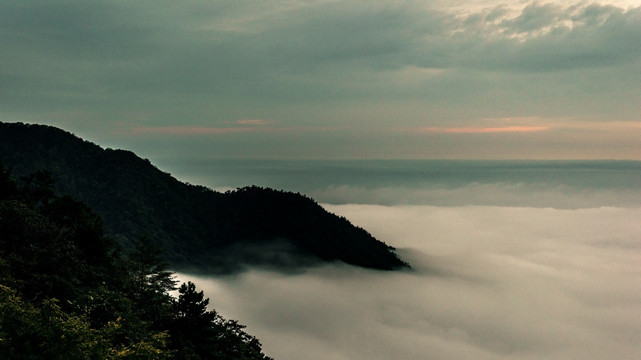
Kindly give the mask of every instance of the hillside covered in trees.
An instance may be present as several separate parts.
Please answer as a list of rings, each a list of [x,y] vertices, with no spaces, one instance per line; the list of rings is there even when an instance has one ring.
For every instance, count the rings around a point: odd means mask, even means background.
[[[290,270],[325,262],[340,261],[350,264],[374,269],[391,270],[409,266],[394,253],[394,249],[373,237],[363,229],[354,226],[346,219],[327,212],[313,200],[303,195],[254,186],[223,193],[181,182],[129,151],[105,149],[62,130],[50,126],[15,123],[0,123],[0,162],[18,176],[45,169],[52,174],[56,193],[70,195],[86,203],[103,218],[106,233],[126,248],[132,248],[132,240],[141,235],[149,237],[152,243],[164,250],[164,257],[174,269],[215,273],[227,273],[239,271],[248,265]]]
[[[259,340],[246,333],[237,321],[226,319],[207,307],[209,300],[190,283],[180,285],[176,299],[168,294],[177,288],[173,276],[147,238],[137,239],[130,251],[123,252],[115,242],[103,235],[102,220],[86,205],[67,196],[56,196],[51,188],[52,180],[46,172],[39,172],[14,181],[6,170],[0,166],[0,359],[58,359],[62,360],[97,359],[126,360],[149,359],[246,359],[269,360],[262,352]]]

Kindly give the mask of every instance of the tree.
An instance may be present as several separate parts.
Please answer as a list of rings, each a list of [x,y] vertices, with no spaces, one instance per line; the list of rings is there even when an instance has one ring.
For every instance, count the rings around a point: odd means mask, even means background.
[[[168,270],[168,264],[161,258],[162,250],[152,242],[150,238],[142,236],[134,242],[134,249],[128,257],[125,265],[128,270],[127,278],[129,282],[123,290],[128,293],[138,317],[143,321],[149,322],[159,329],[165,327],[167,322],[172,316],[173,298],[168,294],[177,288],[174,274]]]
[[[255,359],[268,360],[272,359],[262,354],[261,345],[258,339],[248,334],[242,329],[246,327],[233,320],[228,320],[220,316],[215,310],[208,311],[209,299],[204,297],[204,293],[197,291],[193,283],[189,282],[181,285],[179,289],[179,296],[174,305],[175,319],[171,328],[172,339],[176,342],[175,347],[184,349],[185,354],[197,359]]]
[[[212,325],[217,315],[214,311],[208,311],[207,308],[210,299],[204,298],[204,293],[196,291],[196,287],[191,281],[186,284],[184,283],[178,288],[179,294],[178,299],[174,301],[173,308],[173,312],[174,318],[170,326],[170,333],[173,343],[173,347],[181,350],[182,355],[187,358],[202,359],[209,359],[212,355],[216,353],[214,344],[215,338],[212,330]]]

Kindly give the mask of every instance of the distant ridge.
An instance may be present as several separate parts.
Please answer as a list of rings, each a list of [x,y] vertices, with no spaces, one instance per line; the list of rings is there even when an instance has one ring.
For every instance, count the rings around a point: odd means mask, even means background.
[[[53,176],[57,192],[75,197],[91,206],[104,219],[106,232],[127,246],[132,238],[145,235],[165,250],[167,260],[178,270],[230,273],[240,271],[246,266],[259,266],[289,271],[326,262],[339,261],[349,264],[373,269],[392,270],[409,266],[394,253],[393,248],[376,239],[363,229],[354,226],[346,219],[327,212],[310,198],[299,194],[254,186],[223,193],[216,192],[210,189],[181,182],[130,151],[105,149],[58,128],[42,125],[0,122],[0,162],[17,176],[25,175],[38,170],[48,170]]]

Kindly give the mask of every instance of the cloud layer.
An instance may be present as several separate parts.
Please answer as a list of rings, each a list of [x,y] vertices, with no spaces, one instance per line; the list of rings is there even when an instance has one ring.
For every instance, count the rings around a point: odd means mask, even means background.
[[[278,359],[465,359],[520,360],[634,358],[641,356],[641,324],[638,320],[641,313],[641,225],[641,170],[639,162],[601,161],[272,161],[226,161],[181,163],[183,173],[198,176],[232,187],[252,183],[303,192],[323,202],[326,210],[341,215],[398,249],[399,254],[413,266],[413,272],[377,272],[336,264],[287,275],[256,270],[229,277],[216,278],[179,274],[181,280],[194,279],[212,300],[212,305],[224,315],[240,320],[263,341],[266,352]]]
[[[641,310],[639,295],[641,275],[638,264],[641,253],[640,208],[598,208],[574,210],[482,206],[462,207],[352,205],[334,205],[327,208],[370,230],[374,235],[400,248],[400,252],[415,266],[415,271],[403,273],[379,273],[337,265],[313,269],[304,274],[288,275],[252,271],[236,277],[216,279],[195,278],[220,312],[249,325],[249,330],[261,338],[266,352],[278,359],[567,359],[638,358],[641,326],[637,320]],[[180,274],[182,280],[195,277]]]

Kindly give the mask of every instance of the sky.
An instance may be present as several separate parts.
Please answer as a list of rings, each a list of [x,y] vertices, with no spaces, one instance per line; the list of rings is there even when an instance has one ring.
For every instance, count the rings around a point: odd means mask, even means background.
[[[103,146],[129,149],[151,159],[183,158],[334,159],[359,158],[550,159],[641,159],[638,144],[641,134],[641,6],[638,1],[444,1],[347,1],[325,0],[294,1],[124,0],[87,1],[81,0],[17,1],[1,0],[0,9],[0,121],[38,123],[57,126]]]

